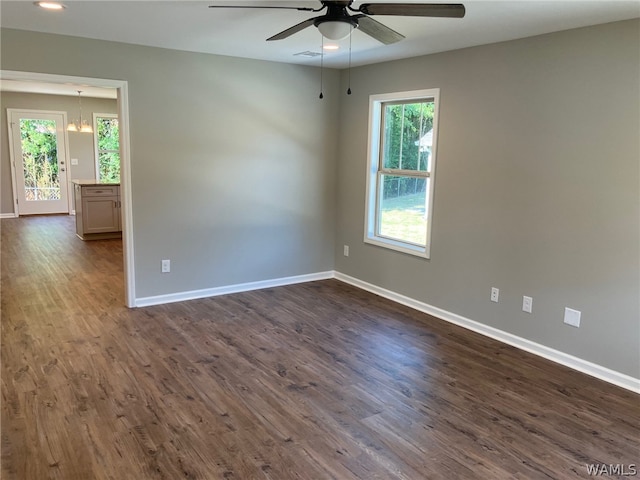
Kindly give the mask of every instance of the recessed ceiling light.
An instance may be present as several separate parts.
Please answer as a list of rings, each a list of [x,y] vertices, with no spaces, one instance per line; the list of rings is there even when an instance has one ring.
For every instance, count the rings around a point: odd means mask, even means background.
[[[35,5],[41,8],[49,10],[62,10],[67,7],[63,4],[58,2],[44,1],[35,2]]]

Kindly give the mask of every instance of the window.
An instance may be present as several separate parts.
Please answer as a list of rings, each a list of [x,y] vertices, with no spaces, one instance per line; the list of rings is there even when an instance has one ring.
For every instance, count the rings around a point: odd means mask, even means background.
[[[101,182],[112,183],[120,183],[120,160],[119,137],[119,124],[117,115],[113,114],[94,114],[94,125],[96,152],[96,179]]]
[[[424,257],[429,259],[434,176],[435,170],[439,89],[415,91],[370,96],[369,143],[367,180],[367,200],[365,224],[365,242]]]

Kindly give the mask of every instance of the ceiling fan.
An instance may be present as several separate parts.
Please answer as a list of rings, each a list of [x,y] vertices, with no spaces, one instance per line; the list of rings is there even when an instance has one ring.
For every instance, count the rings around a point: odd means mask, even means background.
[[[318,28],[323,37],[332,40],[339,40],[346,37],[356,28],[384,44],[391,44],[402,40],[405,36],[369,17],[375,15],[408,16],[461,18],[465,16],[465,8],[463,4],[405,3],[363,3],[356,8],[352,8],[353,0],[320,0],[320,8],[300,7],[272,6],[210,5],[210,8],[251,8],[274,9],[286,9],[302,11],[319,12],[326,10],[324,14],[316,17],[310,18],[266,39],[270,41],[284,39],[312,25]]]

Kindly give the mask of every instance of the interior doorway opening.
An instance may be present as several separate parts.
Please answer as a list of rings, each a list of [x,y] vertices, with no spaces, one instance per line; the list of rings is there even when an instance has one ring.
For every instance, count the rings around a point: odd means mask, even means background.
[[[134,258],[131,199],[130,168],[129,112],[128,105],[128,85],[126,81],[118,80],[70,76],[31,72],[24,72],[1,70],[0,75],[3,82],[23,82],[62,87],[73,86],[76,90],[90,87],[100,88],[115,89],[117,100],[117,111],[119,122],[120,163],[120,190],[122,209],[122,229],[124,268],[125,304],[129,307],[135,307],[135,283]],[[14,183],[13,187],[14,193],[18,190]],[[18,207],[15,211],[20,212]]]

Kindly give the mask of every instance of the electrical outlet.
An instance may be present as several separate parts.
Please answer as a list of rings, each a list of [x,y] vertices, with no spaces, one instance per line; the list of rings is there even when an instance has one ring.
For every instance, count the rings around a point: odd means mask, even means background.
[[[164,273],[169,273],[170,271],[170,261],[169,259],[165,259],[161,261],[161,272]]]
[[[348,257],[349,255],[349,247],[348,245],[344,245],[343,249],[343,253],[345,257]]]
[[[581,312],[570,308],[565,307],[564,323],[574,327],[579,328],[580,324]]]
[[[528,313],[532,313],[532,297],[524,296],[523,297],[522,310]]]
[[[496,302],[496,304],[499,300],[499,289],[495,287],[492,287],[491,289],[491,293],[490,298],[492,302]]]

